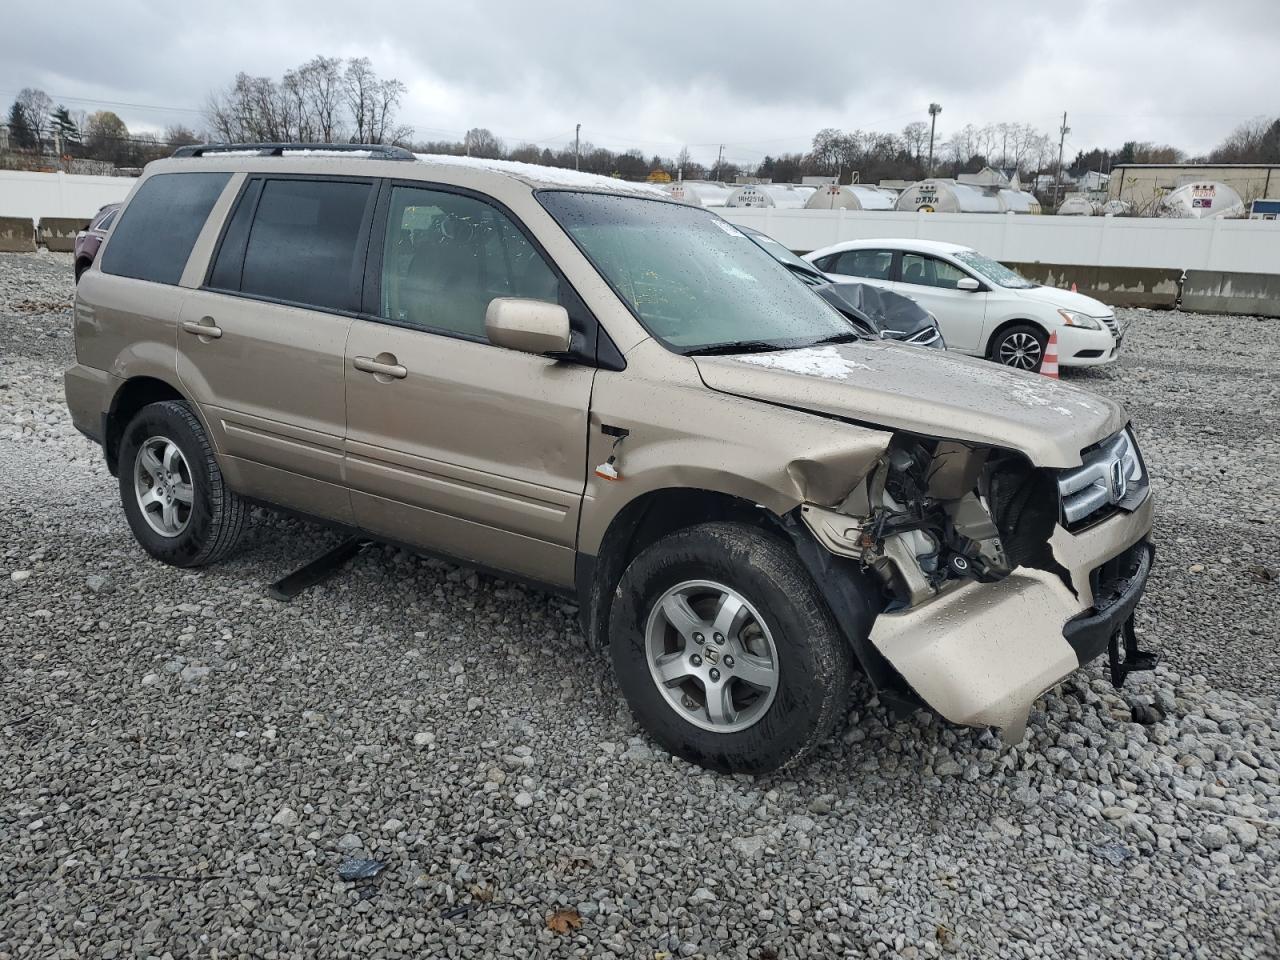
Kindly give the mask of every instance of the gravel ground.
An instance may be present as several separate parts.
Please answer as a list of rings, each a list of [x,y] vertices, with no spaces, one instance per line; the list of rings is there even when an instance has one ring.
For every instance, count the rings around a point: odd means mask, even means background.
[[[1042,699],[1023,745],[1004,753],[990,734],[949,728],[922,715],[890,726],[874,701],[854,711],[848,730],[801,770],[765,779],[714,776],[656,751],[631,722],[602,658],[585,651],[572,607],[559,599],[390,549],[369,549],[346,572],[287,606],[265,599],[262,588],[330,537],[307,525],[261,514],[239,555],[217,568],[188,573],[148,561],[132,541],[98,450],[72,430],[62,402],[60,370],[71,361],[69,256],[0,254],[0,910],[0,957],[446,956],[451,957],[1274,957],[1280,955],[1280,720],[1276,631],[1280,457],[1275,428],[1280,328],[1274,321],[1134,311],[1124,359],[1111,369],[1073,378],[1128,404],[1159,493],[1158,562],[1138,628],[1166,663],[1116,694],[1096,663]],[[342,881],[337,868],[349,856],[385,862],[375,879]],[[1161,720],[1132,723],[1132,705],[1153,704]]]

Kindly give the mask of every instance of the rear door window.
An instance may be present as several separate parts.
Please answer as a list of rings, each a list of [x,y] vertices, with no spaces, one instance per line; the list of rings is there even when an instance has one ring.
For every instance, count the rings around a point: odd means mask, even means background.
[[[828,269],[832,272],[843,275],[863,277],[871,279],[889,280],[893,255],[891,251],[860,249],[846,251],[837,255],[834,266]]]
[[[179,282],[195,242],[212,208],[231,177],[231,173],[193,172],[154,175],[141,184],[121,215],[100,262],[102,273],[173,285]]]
[[[245,246],[238,287],[242,293],[273,300],[342,311],[358,311],[363,258],[374,192],[372,183],[331,180],[267,179],[262,185]],[[240,213],[239,208],[230,225],[210,281],[224,289],[235,289],[234,242],[228,244]],[[230,260],[224,267],[223,254]]]

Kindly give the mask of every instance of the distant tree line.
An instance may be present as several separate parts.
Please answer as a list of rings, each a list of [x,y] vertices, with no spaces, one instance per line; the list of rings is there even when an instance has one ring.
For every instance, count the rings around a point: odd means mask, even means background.
[[[412,128],[400,122],[398,114],[408,88],[396,78],[380,78],[369,59],[317,56],[274,79],[239,73],[228,87],[211,93],[205,105],[205,130],[200,133],[184,125],[171,125],[161,132],[131,131],[114,111],[74,112],[34,87],[22,90],[6,115],[11,148],[47,157],[56,141],[64,154],[132,168],[169,153],[177,146],[205,141],[240,142],[343,142],[400,144],[421,152],[498,158],[586,171],[632,180],[677,178],[730,180],[746,174],[788,183],[810,175],[875,182],[885,179],[915,180],[931,175],[952,177],[988,166],[1020,174],[1025,184],[1037,174],[1057,171],[1057,137],[1024,123],[968,124],[934,141],[931,166],[928,122],[910,122],[899,133],[825,128],[816,132],[807,151],[768,155],[755,165],[725,160],[709,165],[694,160],[686,147],[672,158],[631,149],[619,152],[587,142],[554,147],[524,142],[511,145],[487,128],[473,127],[459,140],[415,141]],[[1280,118],[1268,118],[1241,125],[1205,157],[1190,157],[1171,145],[1131,141],[1118,147],[1079,151],[1064,170],[1075,178],[1088,171],[1106,172],[1117,163],[1166,163],[1201,160],[1218,163],[1280,163]]]
[[[110,111],[85,112],[72,110],[54,102],[42,90],[27,88],[19,93],[6,115],[11,149],[29,154],[34,165],[47,165],[46,156],[58,162],[63,158],[97,160],[119,167],[141,167],[152,160],[169,154],[176,146],[201,142],[202,137],[185,125],[171,125],[162,132],[131,132],[118,115]],[[55,146],[61,153],[54,154]]]

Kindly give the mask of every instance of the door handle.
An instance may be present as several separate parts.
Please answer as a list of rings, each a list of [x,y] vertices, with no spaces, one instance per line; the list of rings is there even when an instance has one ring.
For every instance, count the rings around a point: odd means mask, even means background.
[[[396,361],[394,355],[383,353],[377,358],[358,356],[354,358],[353,363],[357,370],[374,374],[377,378],[403,379],[407,377],[407,369]]]
[[[183,330],[202,338],[217,339],[222,336],[222,330],[213,322],[212,318],[206,317],[199,321],[183,321],[181,325]]]

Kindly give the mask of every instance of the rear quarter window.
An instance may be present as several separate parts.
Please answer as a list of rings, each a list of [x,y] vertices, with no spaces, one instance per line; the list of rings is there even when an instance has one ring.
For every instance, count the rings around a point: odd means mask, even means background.
[[[196,240],[211,210],[230,178],[230,173],[195,172],[187,173],[158,174],[147,179],[140,187],[120,216],[100,263],[103,273],[172,285],[178,283]]]

